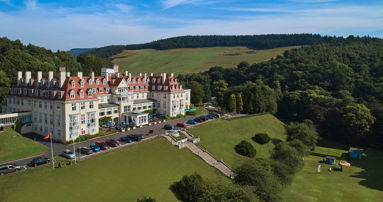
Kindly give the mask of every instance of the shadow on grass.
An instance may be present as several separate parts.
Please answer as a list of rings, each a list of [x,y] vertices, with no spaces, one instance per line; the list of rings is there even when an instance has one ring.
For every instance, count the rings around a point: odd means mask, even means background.
[[[383,167],[383,152],[381,151],[370,149],[365,149],[367,156],[363,156],[363,158],[361,159],[354,159],[350,160],[351,165],[354,166],[364,169],[360,172],[356,173],[353,175],[350,176],[352,177],[359,178],[363,179],[358,183],[368,188],[374,189],[378,190],[383,191],[383,171],[382,173]]]

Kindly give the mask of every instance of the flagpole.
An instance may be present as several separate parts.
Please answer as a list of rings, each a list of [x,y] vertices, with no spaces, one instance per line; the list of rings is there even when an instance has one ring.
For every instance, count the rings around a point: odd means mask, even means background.
[[[52,135],[50,134],[51,147],[51,151],[52,165],[53,170],[54,168],[54,161],[53,148],[52,139]]]

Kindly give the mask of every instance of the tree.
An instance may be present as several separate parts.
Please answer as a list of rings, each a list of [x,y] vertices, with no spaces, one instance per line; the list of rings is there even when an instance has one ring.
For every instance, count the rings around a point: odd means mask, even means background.
[[[204,93],[203,86],[199,83],[196,81],[192,81],[190,82],[189,83],[189,87],[191,90],[191,103],[198,105],[202,104],[203,98],[205,94]]]
[[[237,145],[235,147],[236,152],[240,154],[241,155],[249,157],[254,157],[256,155],[256,151],[251,143],[248,142],[244,140],[242,141]]]
[[[18,117],[15,121],[15,131],[21,134],[21,130],[24,125],[25,125]]]
[[[371,115],[370,110],[363,104],[353,104],[346,106],[343,110],[343,124],[346,130],[352,137],[353,138],[357,138],[362,136],[370,132],[371,125],[375,122],[375,117]]]
[[[229,98],[228,108],[230,112],[234,112],[236,109],[236,99],[235,94],[231,94]]]
[[[294,140],[298,140],[302,141],[303,144],[310,148],[315,148],[317,142],[318,136],[316,129],[312,122],[308,120],[304,121],[306,122],[298,123],[292,123],[288,124],[286,128],[288,137],[287,140],[290,141]]]
[[[282,142],[278,144],[277,144],[272,153],[271,158],[272,159],[282,163],[286,165],[289,170],[290,173],[295,173],[293,172],[297,171],[303,167],[303,163],[302,158],[303,154],[300,154],[295,148],[290,146],[287,142]]]
[[[221,80],[213,82],[213,96],[215,96],[217,100],[217,103],[220,105],[224,104],[223,103],[224,94],[227,89],[228,84],[223,80]]]
[[[236,109],[238,113],[242,112],[243,110],[243,106],[242,93],[238,93],[237,95],[236,93]]]
[[[190,201],[190,202],[194,201],[198,201],[199,198],[203,195],[204,189],[204,182],[202,178],[199,174],[195,173],[189,176],[183,176],[181,180],[172,184],[171,186],[171,190],[177,194],[179,198],[183,201]]]
[[[258,133],[260,134],[255,134],[253,138],[252,139],[256,142],[260,144],[265,144],[269,142],[271,140],[269,136],[265,133]]]
[[[113,119],[109,116],[104,116],[106,117],[103,117],[99,119],[99,123],[103,124],[104,125],[105,125]]]

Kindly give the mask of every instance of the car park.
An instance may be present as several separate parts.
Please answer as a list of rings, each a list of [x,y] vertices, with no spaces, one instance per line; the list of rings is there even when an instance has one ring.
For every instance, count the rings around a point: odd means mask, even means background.
[[[111,147],[115,147],[119,146],[119,142],[118,141],[114,139],[109,139],[111,140],[108,140],[107,139],[106,144]]]
[[[188,126],[184,123],[177,123],[176,126],[179,127],[186,128]]]
[[[50,162],[50,159],[41,157],[37,157],[33,159],[29,164],[30,167],[34,167],[40,165],[45,164]]]
[[[133,141],[139,141],[144,138],[145,135],[143,134],[136,134],[129,136],[131,137]]]
[[[0,175],[2,175],[10,173],[15,172],[24,168],[25,167],[15,165],[13,164],[7,164],[5,165],[1,165],[0,168]]]
[[[101,150],[101,149],[98,145],[94,144],[92,144],[91,143],[90,148],[93,152],[97,152]]]
[[[194,120],[189,120],[188,119],[187,124],[193,124],[193,125],[198,123]]]
[[[76,155],[71,150],[67,149],[65,151],[64,149],[62,156],[66,157],[64,158],[72,159],[76,158]]]
[[[167,124],[164,126],[164,129],[169,130],[174,130],[175,128],[173,125]]]
[[[96,144],[96,145],[100,147],[101,150],[105,150],[109,149],[109,147],[105,142],[101,141],[97,141]]]
[[[85,147],[81,147],[80,150],[81,153],[84,154],[88,155],[93,153],[93,150],[90,148]]]
[[[128,135],[124,137],[121,137],[120,139],[121,141],[129,143],[133,142],[133,139]]]

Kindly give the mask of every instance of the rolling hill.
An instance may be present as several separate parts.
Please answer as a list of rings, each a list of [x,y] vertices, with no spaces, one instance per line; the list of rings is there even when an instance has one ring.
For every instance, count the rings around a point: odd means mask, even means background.
[[[161,72],[172,72],[176,74],[185,73],[192,73],[204,71],[214,66],[221,66],[225,68],[229,68],[237,66],[242,61],[246,61],[251,64],[266,61],[272,58],[283,54],[284,51],[294,48],[298,48],[300,46],[293,46],[262,50],[255,50],[240,46],[235,47],[217,47],[195,48],[182,48],[163,50],[146,49],[134,50],[126,50],[110,58],[112,62],[120,65],[120,71],[124,71],[126,70],[133,73],[146,72],[160,73]]]

